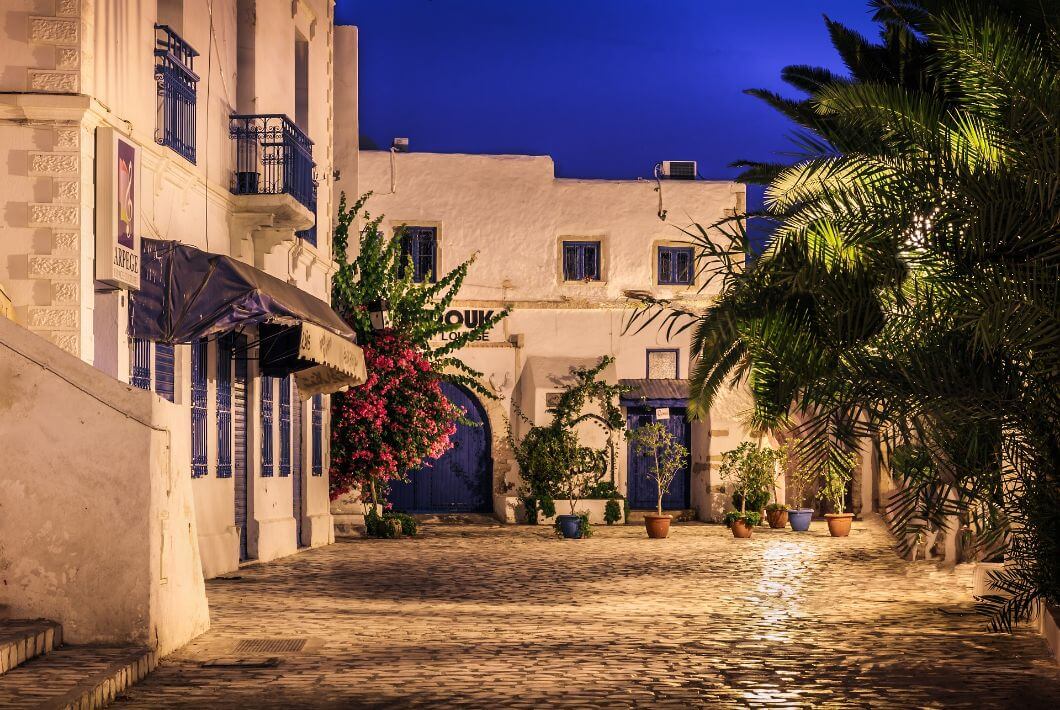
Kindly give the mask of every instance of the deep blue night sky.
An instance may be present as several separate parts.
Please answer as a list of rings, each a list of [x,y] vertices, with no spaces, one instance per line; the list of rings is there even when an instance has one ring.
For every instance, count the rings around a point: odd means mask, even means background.
[[[750,3],[707,0],[337,0],[337,22],[360,27],[360,132],[386,148],[394,136],[408,136],[413,151],[550,154],[560,177],[615,178],[649,177],[654,164],[662,160],[698,160],[700,173],[707,178],[731,177],[738,172],[727,165],[740,158],[767,159],[789,149],[790,124],[764,104],[741,91],[749,87],[787,90],[779,79],[780,68],[789,64],[814,64],[842,70],[823,25],[822,14],[876,36],[864,0],[756,0]]]

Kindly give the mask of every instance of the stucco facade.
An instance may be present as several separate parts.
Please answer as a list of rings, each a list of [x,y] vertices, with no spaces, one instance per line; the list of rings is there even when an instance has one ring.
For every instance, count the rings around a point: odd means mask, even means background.
[[[117,380],[167,394],[154,399],[173,411],[174,440],[190,445],[192,345],[178,344],[164,374],[155,343],[136,347],[129,338],[129,291],[97,281],[98,183],[97,134],[107,128],[139,149],[138,237],[176,241],[240,260],[327,302],[330,296],[332,215],[338,187],[355,192],[356,171],[336,174],[335,146],[356,140],[356,28],[335,28],[333,0],[11,0],[0,7],[0,170],[4,178],[5,206],[0,212],[0,279],[19,324]],[[256,331],[245,330],[247,348],[232,358],[247,363],[245,429],[233,434],[246,440],[248,558],[266,560],[334,541],[327,486],[328,409],[326,396],[314,404],[291,396],[290,474],[261,475],[263,440],[262,378],[258,376]],[[218,345],[211,339],[205,354],[205,474],[190,479],[199,558],[207,578],[230,571],[241,563],[235,477],[218,477],[218,437],[231,437],[218,413]],[[302,200],[294,198],[284,175],[280,190],[250,189],[236,175],[245,170],[233,138],[234,115],[284,116],[284,140],[295,135],[307,153]],[[175,60],[194,86],[190,109],[179,119],[180,149],[162,127],[170,105],[158,66]],[[269,437],[279,458],[281,426],[273,425]],[[273,385],[272,419],[284,417]],[[147,371],[131,378],[138,351]],[[181,62],[172,58],[176,43],[189,51]],[[267,160],[254,154],[263,177]],[[344,67],[342,80],[336,79],[336,64]]]
[[[639,332],[623,332],[632,310],[625,290],[643,290],[698,306],[708,304],[712,293],[699,276],[689,285],[659,285],[657,248],[685,244],[688,238],[681,230],[697,223],[706,226],[745,206],[745,187],[729,181],[662,181],[662,208],[656,182],[556,179],[552,159],[546,156],[497,156],[361,151],[358,182],[361,192],[373,192],[366,209],[373,215],[385,215],[382,225],[389,232],[404,225],[434,228],[437,238],[437,273],[444,273],[471,256],[476,258],[453,310],[462,311],[513,309],[510,315],[483,341],[461,350],[458,357],[484,374],[485,383],[499,399],[481,402],[490,417],[493,513],[502,520],[515,521],[519,513],[516,495],[521,480],[505,440],[505,421],[513,415],[513,400],[534,422],[546,422],[547,399],[573,365],[591,364],[607,354],[615,358],[612,380],[646,379],[648,350],[678,350],[678,378],[687,378],[690,361],[688,332],[670,339],[654,325]],[[738,417],[747,404],[739,392],[731,392],[707,420],[690,423],[692,458],[687,502],[700,519],[715,519],[726,503],[716,474],[721,452],[735,447],[746,436]],[[601,244],[598,281],[564,280],[563,242],[588,241]],[[626,441],[617,440],[615,482],[620,491],[627,491]],[[587,441],[604,444],[603,433],[589,425],[584,433]]]

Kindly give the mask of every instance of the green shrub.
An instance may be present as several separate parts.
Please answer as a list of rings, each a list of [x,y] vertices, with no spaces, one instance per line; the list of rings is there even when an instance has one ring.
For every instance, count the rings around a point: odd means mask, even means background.
[[[743,513],[736,511],[731,511],[724,516],[724,523],[727,527],[731,527],[734,522],[742,520],[748,525],[754,527],[761,524],[761,517],[760,513],[751,511]]]
[[[623,517],[622,509],[617,499],[611,498],[613,499],[608,500],[605,507],[604,520],[608,527],[612,525]]]

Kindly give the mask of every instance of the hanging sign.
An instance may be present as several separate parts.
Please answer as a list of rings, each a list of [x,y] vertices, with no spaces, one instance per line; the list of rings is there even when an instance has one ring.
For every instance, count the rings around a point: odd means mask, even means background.
[[[655,411],[655,417],[657,421],[665,421],[670,419],[670,410],[667,406],[662,408],[657,408]]]
[[[140,286],[140,196],[141,164],[140,147],[111,127],[100,127],[96,133],[96,168],[95,279],[120,288],[138,290]]]

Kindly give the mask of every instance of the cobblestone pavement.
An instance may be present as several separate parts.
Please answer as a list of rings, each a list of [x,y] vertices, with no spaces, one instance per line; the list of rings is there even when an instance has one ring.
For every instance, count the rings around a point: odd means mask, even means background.
[[[552,538],[546,529],[523,527],[428,527],[420,539],[347,541],[239,572],[242,578],[208,583],[213,629],[164,662],[152,676],[131,690],[117,707],[384,707],[432,706],[519,707],[575,706],[976,707],[1060,708],[1060,670],[1049,658],[1043,640],[1026,630],[1009,636],[988,633],[981,618],[970,615],[970,571],[944,572],[930,563],[905,564],[894,556],[887,533],[876,523],[856,523],[850,539],[830,539],[823,524],[815,522],[810,533],[758,530],[751,540],[733,540],[724,527],[701,525],[676,526],[669,540],[650,541],[639,527],[602,528],[592,540],[568,541]],[[301,652],[265,654],[234,653],[238,639],[309,639]],[[246,661],[272,667],[239,667]]]

